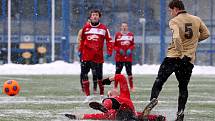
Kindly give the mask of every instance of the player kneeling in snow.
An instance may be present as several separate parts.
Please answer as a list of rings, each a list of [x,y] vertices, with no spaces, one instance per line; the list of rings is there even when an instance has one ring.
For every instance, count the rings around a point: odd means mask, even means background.
[[[85,119],[104,120],[113,120],[132,121],[165,121],[165,117],[160,115],[150,115],[149,113],[158,102],[155,98],[147,105],[143,111],[144,112],[136,112],[132,101],[130,97],[130,94],[127,82],[125,76],[121,74],[117,74],[113,77],[105,79],[102,81],[103,85],[110,85],[112,81],[116,81],[119,82],[120,86],[120,93],[115,89],[108,91],[108,98],[105,98],[102,102],[102,104],[101,104],[97,102],[93,102],[89,103],[89,106],[94,109],[97,110],[101,111],[103,113],[89,114],[84,114],[83,117],[79,118],[77,116],[70,114],[65,114],[65,116],[71,119]]]

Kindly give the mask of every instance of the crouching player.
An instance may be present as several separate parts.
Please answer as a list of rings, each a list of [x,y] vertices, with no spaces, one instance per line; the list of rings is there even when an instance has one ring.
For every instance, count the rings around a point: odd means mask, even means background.
[[[153,99],[145,108],[143,111],[144,112],[136,112],[132,101],[130,97],[130,94],[128,86],[127,81],[124,75],[118,74],[117,74],[113,77],[105,79],[102,81],[103,85],[107,85],[111,84],[112,81],[116,81],[119,82],[120,86],[120,92],[119,92],[115,89],[108,91],[108,98],[105,98],[102,102],[102,104],[101,104],[97,102],[93,102],[89,103],[89,106],[94,109],[97,110],[101,111],[103,113],[89,114],[84,114],[82,117],[78,118],[77,116],[70,114],[65,114],[65,116],[71,119],[85,119],[104,120],[114,120],[133,121],[165,121],[165,117],[160,115],[150,115],[150,112],[157,103],[158,102],[157,99]]]

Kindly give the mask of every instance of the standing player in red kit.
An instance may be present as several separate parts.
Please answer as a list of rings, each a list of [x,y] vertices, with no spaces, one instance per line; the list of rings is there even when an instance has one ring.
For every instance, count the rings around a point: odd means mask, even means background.
[[[120,28],[121,31],[116,33],[115,35],[115,39],[114,48],[116,52],[115,58],[116,64],[116,70],[115,74],[120,74],[123,68],[123,66],[125,66],[128,77],[128,79],[131,91],[134,91],[133,79],[132,72],[132,51],[135,47],[134,42],[134,35],[133,33],[128,31],[128,24],[126,22],[122,22]],[[117,84],[116,82],[114,87],[117,88]]]
[[[108,98],[105,98],[102,102],[102,104],[96,102],[92,102],[88,105],[92,108],[101,111],[102,113],[89,114],[85,114],[79,117],[75,115],[69,114],[65,114],[65,116],[71,119],[85,119],[104,120],[111,120],[130,121],[165,121],[165,117],[164,117],[160,115],[151,115],[149,114],[152,109],[157,103],[157,99],[152,100],[146,107],[143,111],[144,112],[136,112],[132,101],[130,97],[130,94],[128,86],[127,81],[124,75],[118,74],[117,74],[113,77],[107,78],[102,81],[103,85],[107,85],[111,84],[112,81],[119,82],[120,86],[120,92],[119,92],[115,89],[108,91]]]
[[[107,50],[107,52],[106,57],[110,57],[112,54],[112,52],[113,44],[111,40],[112,40],[108,29],[107,28],[104,24],[100,23],[101,13],[100,11],[95,9],[90,11],[89,19],[90,17],[90,22],[86,23],[83,28],[82,30],[81,37],[81,41],[80,45],[79,52],[82,56],[81,61],[81,69],[82,79],[83,83],[84,91],[87,97],[86,96],[85,102],[88,102],[92,98],[90,95],[90,84],[88,78],[88,74],[90,67],[92,70],[96,70],[96,74],[100,91],[100,94],[102,98],[104,94],[104,86],[102,85],[103,71],[103,67],[104,57],[103,52],[104,40],[106,40]]]

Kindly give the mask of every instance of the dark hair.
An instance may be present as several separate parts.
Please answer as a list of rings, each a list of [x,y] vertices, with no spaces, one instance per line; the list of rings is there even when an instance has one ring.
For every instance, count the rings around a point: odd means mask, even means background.
[[[129,23],[124,21],[122,22],[120,23],[122,24],[127,24]]]
[[[184,4],[183,4],[182,0],[173,0],[168,4],[170,5],[168,5],[170,9],[173,9],[175,7],[179,9],[180,10],[185,10]]]
[[[91,17],[92,13],[98,13],[100,18],[102,15],[101,11],[98,9],[92,9],[89,13],[89,17]]]

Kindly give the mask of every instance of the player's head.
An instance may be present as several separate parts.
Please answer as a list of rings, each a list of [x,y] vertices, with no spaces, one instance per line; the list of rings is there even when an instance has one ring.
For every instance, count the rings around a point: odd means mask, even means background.
[[[92,23],[96,23],[99,22],[100,19],[102,15],[100,11],[101,10],[95,9],[94,9],[90,11],[89,15],[89,19],[90,19]]]
[[[128,30],[128,23],[126,22],[122,22],[120,28],[121,32],[127,32]]]
[[[103,106],[107,109],[109,110],[112,109],[119,109],[121,105],[119,101],[117,99],[113,98],[105,98],[102,102]]]
[[[108,97],[114,97],[119,96],[119,92],[115,89],[111,89],[113,90],[109,90],[108,93]]]
[[[184,5],[182,1],[183,0],[174,0],[170,1],[170,2],[168,6],[169,6],[170,15],[173,17],[177,16],[178,12],[186,10],[185,9]]]

